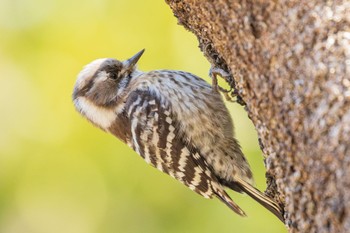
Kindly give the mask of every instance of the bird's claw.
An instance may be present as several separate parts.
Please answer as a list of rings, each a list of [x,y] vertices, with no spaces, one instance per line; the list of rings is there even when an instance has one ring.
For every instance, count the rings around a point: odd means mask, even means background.
[[[230,74],[222,69],[218,67],[216,67],[212,65],[209,71],[209,75],[212,79],[212,87],[214,92],[219,92],[219,91],[223,93],[226,99],[227,100],[233,102],[231,96],[230,98],[229,94],[232,90],[232,86],[229,91],[223,88],[218,85],[217,74],[226,80],[229,80],[230,78]]]
[[[217,79],[217,75],[219,75],[224,78],[229,75],[229,74],[220,68],[216,67],[215,67],[212,65],[209,71],[209,75],[212,79],[212,85],[213,91],[218,92],[219,90],[218,82]]]

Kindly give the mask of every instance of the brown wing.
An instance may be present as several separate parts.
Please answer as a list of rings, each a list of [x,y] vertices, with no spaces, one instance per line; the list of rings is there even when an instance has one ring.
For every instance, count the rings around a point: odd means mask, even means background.
[[[171,111],[171,106],[164,100],[146,90],[136,90],[130,94],[126,102],[125,109],[120,115],[122,126],[114,127],[125,131],[125,142],[135,150],[145,161],[163,172],[168,174],[181,182],[191,189],[204,197],[209,198],[216,196],[237,213],[241,215],[245,215],[243,211],[237,206],[225,192],[203,157],[193,144],[186,143],[185,135],[180,134],[179,125],[175,116]],[[115,133],[119,138],[120,136]]]

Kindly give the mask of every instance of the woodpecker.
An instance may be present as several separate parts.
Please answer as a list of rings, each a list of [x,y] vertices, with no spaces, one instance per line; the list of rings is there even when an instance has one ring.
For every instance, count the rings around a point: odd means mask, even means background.
[[[283,222],[283,210],[276,202],[255,188],[252,173],[248,163],[242,152],[239,144],[234,135],[234,127],[229,113],[216,86],[216,79],[217,69],[213,69],[212,75],[214,86],[209,85],[206,81],[188,72],[169,70],[156,70],[148,72],[142,72],[135,67],[145,50],[142,50],[129,59],[121,61],[111,58],[98,59],[85,66],[78,76],[72,96],[75,108],[94,125],[115,136],[129,146],[149,164],[179,181],[192,190],[206,198],[216,197],[241,216],[245,216],[245,212],[233,201],[225,191],[225,187],[238,192],[246,193],[274,214]]]

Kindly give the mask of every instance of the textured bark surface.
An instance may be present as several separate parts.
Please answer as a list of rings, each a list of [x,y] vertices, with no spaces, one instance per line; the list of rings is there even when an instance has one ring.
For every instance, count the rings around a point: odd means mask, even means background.
[[[184,0],[167,0],[179,22],[198,37],[201,49],[210,62],[232,74],[233,80],[226,80],[236,87],[236,94],[246,105],[246,109],[257,130],[261,147],[266,157],[266,164],[268,183],[267,193],[280,202],[285,208],[286,224],[292,232],[350,232],[350,11],[350,4],[349,0],[337,1],[280,1]]]

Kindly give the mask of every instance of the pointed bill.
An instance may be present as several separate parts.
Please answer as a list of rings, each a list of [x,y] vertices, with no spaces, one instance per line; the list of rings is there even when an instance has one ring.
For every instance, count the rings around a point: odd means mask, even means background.
[[[142,49],[141,51],[137,53],[132,57],[127,60],[123,61],[123,64],[126,70],[130,70],[135,66],[142,55],[144,53],[145,49]]]

